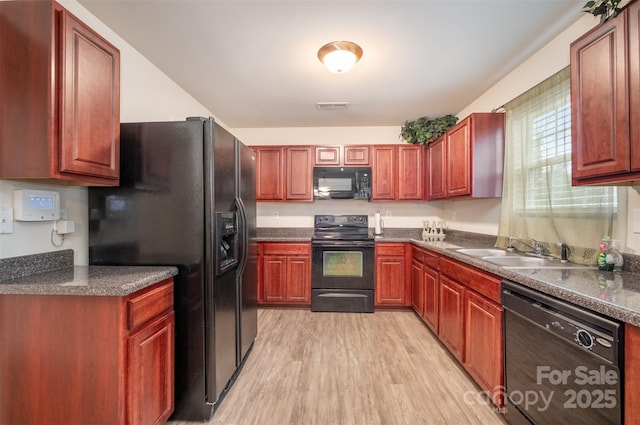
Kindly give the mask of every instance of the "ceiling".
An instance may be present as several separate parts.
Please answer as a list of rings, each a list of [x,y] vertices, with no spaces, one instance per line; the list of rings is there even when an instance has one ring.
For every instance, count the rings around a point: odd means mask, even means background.
[[[231,128],[273,127],[395,126],[422,116],[436,117],[460,111],[532,54],[580,17],[582,0],[242,0],[80,0],[81,4],[128,42]],[[317,58],[318,48],[335,39],[354,41],[363,48],[365,54],[348,74],[336,75],[326,70]],[[318,110],[316,102],[350,102],[346,109]]]

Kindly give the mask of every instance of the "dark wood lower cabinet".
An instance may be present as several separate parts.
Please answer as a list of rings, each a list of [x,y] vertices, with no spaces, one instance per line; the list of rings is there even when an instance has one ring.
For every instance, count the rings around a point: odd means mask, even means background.
[[[415,253],[412,261],[411,272],[412,302],[412,307],[417,314],[424,318],[425,291],[423,277],[423,266],[422,262],[415,258]]]
[[[424,296],[424,312],[423,317],[426,323],[433,331],[437,333],[439,328],[439,289],[440,285],[439,280],[439,272],[424,265],[422,273],[423,274]]]
[[[412,264],[411,271],[412,293],[412,306],[414,310],[435,333],[438,333],[439,311],[439,275],[438,271],[439,263],[439,257],[419,248],[412,246]]]
[[[173,280],[169,279],[125,297],[102,296],[0,295],[0,424],[56,424],[75,425],[98,424],[163,424],[174,410],[174,335]]]
[[[501,306],[471,291],[466,291],[465,298],[465,337],[464,364],[467,370],[484,390],[490,394],[492,400],[499,406],[503,405],[502,395],[503,377],[503,367],[496,367],[502,363],[503,344],[502,339],[502,318],[503,310]]]
[[[502,319],[503,311],[500,301],[500,279],[496,276],[425,249],[413,246],[411,274],[412,290],[412,306],[426,324],[461,363],[472,377],[491,398],[498,408],[502,408],[504,404],[503,395],[501,391],[504,376],[502,330]]]
[[[129,425],[140,425],[161,424],[173,413],[174,387],[174,369],[173,365],[174,341],[174,312],[164,316],[130,336],[128,346],[129,354],[128,369],[128,396],[129,396],[127,413]]]
[[[295,243],[261,242],[259,246],[259,258],[258,301],[259,305],[310,305],[311,301],[311,248],[310,243]]]
[[[640,327],[634,326],[629,324],[625,324],[625,345],[624,376],[625,384],[624,405],[625,407],[624,412],[625,418],[624,423],[627,425],[636,424],[640,424],[640,391],[638,391],[637,384],[640,380]]]
[[[411,291],[410,280],[408,276],[408,271],[410,268],[410,245],[403,243],[376,243],[375,252],[375,306],[404,307],[409,307],[411,304]]]
[[[464,287],[441,275],[440,280],[439,313],[439,335],[443,343],[445,344],[458,360],[463,361],[464,349]]]

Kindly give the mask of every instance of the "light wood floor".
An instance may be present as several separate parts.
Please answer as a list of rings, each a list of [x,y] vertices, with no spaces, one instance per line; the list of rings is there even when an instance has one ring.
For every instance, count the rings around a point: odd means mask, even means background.
[[[505,425],[506,421],[489,406],[480,403],[470,404],[464,402],[465,392],[472,392],[472,401],[480,390],[413,313],[409,311],[377,311],[373,314],[313,313],[308,310],[286,309],[260,309],[258,314],[259,332],[253,350],[237,380],[213,416],[210,425],[288,425],[396,425],[446,424],[465,425]],[[182,425],[191,423],[174,421],[170,425]]]

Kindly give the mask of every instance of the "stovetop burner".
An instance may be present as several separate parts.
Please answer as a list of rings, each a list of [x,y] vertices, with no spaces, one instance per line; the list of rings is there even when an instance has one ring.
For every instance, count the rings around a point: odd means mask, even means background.
[[[368,221],[368,215],[316,215],[314,218],[314,234],[311,240],[374,240],[369,234]]]

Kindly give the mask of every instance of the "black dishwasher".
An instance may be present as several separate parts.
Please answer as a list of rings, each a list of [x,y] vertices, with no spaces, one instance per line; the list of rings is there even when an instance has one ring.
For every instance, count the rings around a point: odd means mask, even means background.
[[[588,425],[623,425],[623,323],[509,281],[503,281],[502,286],[502,303],[504,307],[505,387],[505,416],[511,425],[575,424]]]

